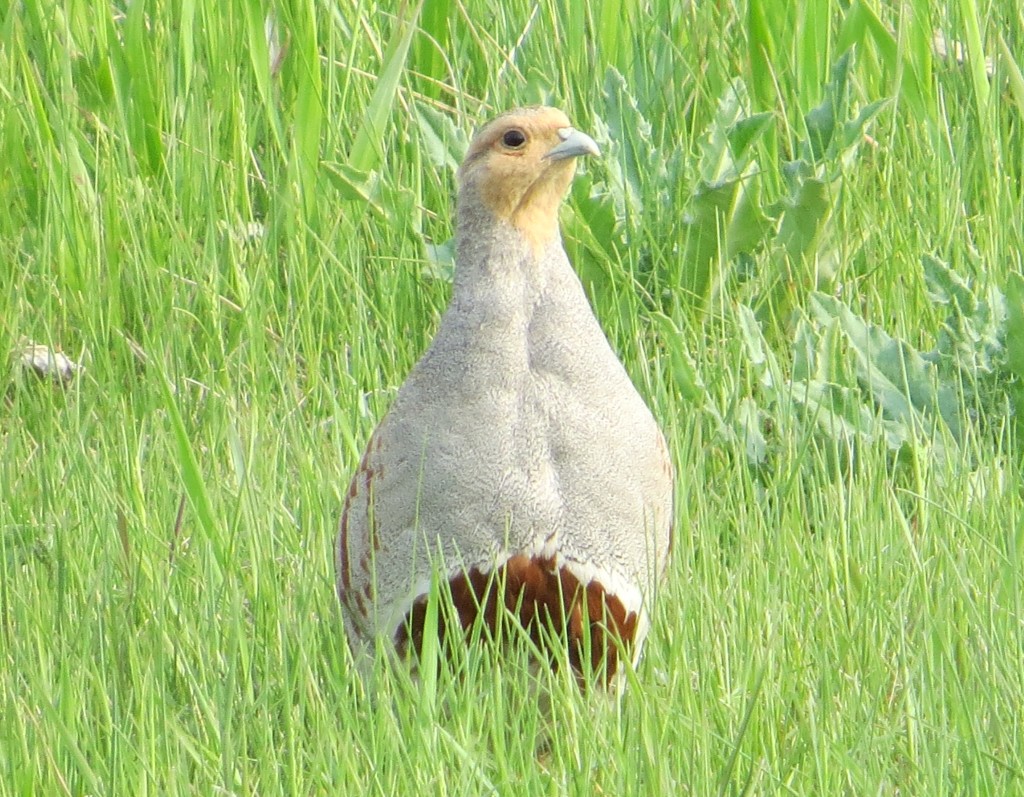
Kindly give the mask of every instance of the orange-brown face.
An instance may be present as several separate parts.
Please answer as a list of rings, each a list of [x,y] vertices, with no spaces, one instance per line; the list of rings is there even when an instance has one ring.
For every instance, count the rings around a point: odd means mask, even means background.
[[[493,120],[474,137],[458,174],[460,202],[480,202],[496,217],[508,222],[521,231],[535,248],[539,248],[557,234],[557,211],[575,172],[575,161],[578,156],[600,154],[597,146],[590,137],[574,129],[565,114],[555,108],[538,107],[511,111]]]

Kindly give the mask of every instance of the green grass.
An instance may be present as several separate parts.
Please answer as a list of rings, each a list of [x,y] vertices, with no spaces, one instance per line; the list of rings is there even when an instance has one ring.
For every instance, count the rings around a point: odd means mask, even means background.
[[[929,296],[919,262],[929,252],[951,264],[977,288],[1003,286],[1021,268],[1024,161],[1020,74],[1024,18],[1013,0],[935,3],[635,2],[398,3],[411,28],[378,3],[283,3],[275,12],[283,59],[272,69],[259,3],[79,2],[10,4],[0,17],[0,352],[15,351],[22,337],[59,347],[88,368],[66,391],[5,368],[0,380],[0,794],[1011,794],[1024,792],[1024,640],[1021,571],[1024,523],[1016,419],[993,408],[956,443],[940,424],[895,454],[882,438],[837,446],[764,395],[737,310],[785,285],[784,312],[757,316],[782,370],[792,369],[792,325],[816,288],[837,295],[862,318],[923,351],[932,348],[947,314]],[[478,648],[419,684],[381,665],[365,680],[351,667],[334,592],[332,549],[343,493],[367,436],[436,326],[449,286],[424,245],[449,239],[458,138],[495,110],[542,99],[563,106],[582,129],[618,131],[578,181],[564,217],[568,248],[590,288],[597,315],[668,433],[678,469],[677,542],[645,656],[622,702],[582,695],[566,678],[545,678],[546,702],[525,677],[522,650],[501,660]],[[779,163],[792,158],[834,63],[853,44],[852,108],[891,97],[855,158],[841,165],[825,243],[803,261],[768,245],[752,253],[748,280],[723,279],[704,304],[678,298],[684,215],[698,179],[702,142],[728,83],[743,79],[753,112],[771,113],[771,125],[755,144],[765,204],[786,195]],[[591,202],[588,186],[613,185],[616,172],[636,180],[640,205]],[[754,406],[771,448],[759,465],[735,429]],[[960,66],[931,53],[932,29],[962,42],[971,61]],[[613,66],[635,107],[604,95]],[[826,278],[814,270],[829,251],[836,265]],[[264,234],[245,239],[243,225],[259,221]],[[990,80],[978,55],[998,57]],[[441,132],[430,146],[425,113]]]

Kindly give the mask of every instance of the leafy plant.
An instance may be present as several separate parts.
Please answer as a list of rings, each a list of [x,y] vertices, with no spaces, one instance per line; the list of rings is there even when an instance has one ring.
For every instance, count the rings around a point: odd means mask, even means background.
[[[593,181],[577,206],[589,231],[590,240],[607,257],[621,259],[627,250],[640,244],[653,264],[640,263],[640,271],[648,275],[648,288],[668,306],[679,305],[688,313],[703,313],[725,283],[751,281],[759,306],[766,306],[780,319],[794,306],[795,291],[803,294],[834,277],[834,269],[824,264],[835,261],[828,224],[841,195],[842,171],[854,165],[868,127],[889,100],[875,100],[851,115],[851,78],[855,51],[851,47],[834,65],[821,102],[804,116],[805,136],[793,144],[794,158],[779,165],[772,181],[785,189],[776,201],[765,200],[764,140],[774,129],[775,114],[754,111],[743,79],[733,78],[720,97],[714,117],[699,139],[699,155],[693,168],[685,153],[669,148],[672,155],[661,154],[639,103],[620,74],[609,68],[604,85],[605,112],[596,125],[602,140],[609,142],[603,179]],[[656,241],[642,241],[643,218],[674,213],[678,234],[669,239],[679,243],[666,250]],[[761,253],[769,272],[756,275],[754,256]]]
[[[1005,293],[991,284],[974,285],[933,255],[922,257],[923,276],[933,301],[948,312],[931,350],[923,351],[867,321],[834,296],[812,292],[794,327],[789,357],[774,352],[752,308],[738,303],[733,320],[743,341],[746,368],[753,372],[755,389],[734,407],[708,407],[725,439],[741,444],[751,466],[769,465],[774,454],[772,440],[808,439],[851,462],[860,446],[880,443],[898,459],[910,452],[935,458],[946,456],[948,445],[964,448],[981,433],[1003,434],[1022,414],[1021,366],[1024,362],[1024,278],[1011,276]]]

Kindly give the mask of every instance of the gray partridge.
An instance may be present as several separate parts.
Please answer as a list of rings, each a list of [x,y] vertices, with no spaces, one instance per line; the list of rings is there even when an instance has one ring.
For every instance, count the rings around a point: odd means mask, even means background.
[[[338,587],[348,637],[357,650],[381,634],[402,650],[420,647],[432,573],[448,579],[456,621],[466,630],[480,615],[492,628],[507,609],[538,640],[550,638],[545,630],[551,623],[564,640],[573,669],[601,665],[609,678],[618,666],[616,638],[635,656],[649,625],[650,600],[667,563],[673,516],[673,470],[664,437],[601,330],[562,246],[557,214],[574,174],[576,157],[600,154],[596,143],[554,108],[515,109],[494,119],[475,136],[458,173],[456,264],[452,298],[431,344],[402,385],[391,408],[372,435],[346,495],[337,550]]]

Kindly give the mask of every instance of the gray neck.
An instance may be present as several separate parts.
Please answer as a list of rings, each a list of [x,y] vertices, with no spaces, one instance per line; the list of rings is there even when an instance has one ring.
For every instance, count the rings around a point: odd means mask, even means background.
[[[471,357],[478,367],[504,381],[530,369],[558,375],[564,382],[589,383],[595,373],[603,373],[594,362],[614,357],[594,316],[579,280],[567,257],[557,234],[539,252],[534,251],[521,233],[510,225],[476,209],[459,214],[456,235],[457,262],[452,298],[435,337],[431,359],[452,378],[457,378],[466,366],[459,357]]]
[[[501,296],[503,301],[518,304],[537,300],[552,287],[552,282],[561,282],[566,276],[576,279],[562,248],[561,239],[557,234],[539,252],[534,250],[518,230],[505,221],[496,219],[486,210],[477,205],[460,210],[456,230],[456,267],[453,285],[453,301],[474,301],[474,297],[495,302]]]

